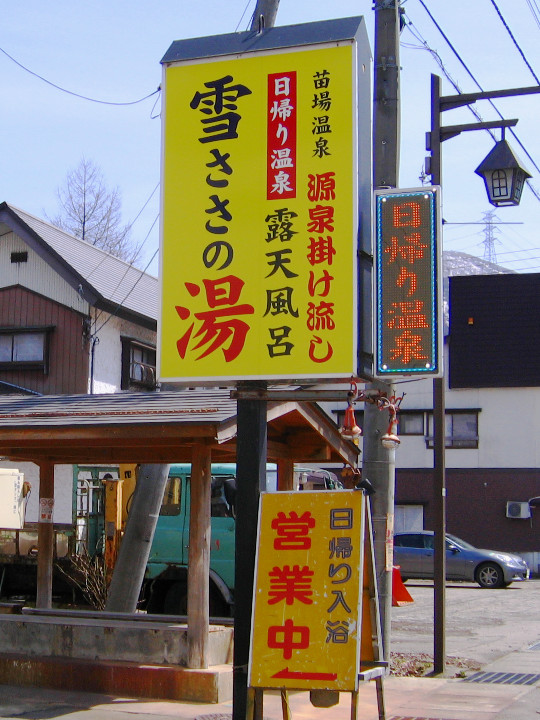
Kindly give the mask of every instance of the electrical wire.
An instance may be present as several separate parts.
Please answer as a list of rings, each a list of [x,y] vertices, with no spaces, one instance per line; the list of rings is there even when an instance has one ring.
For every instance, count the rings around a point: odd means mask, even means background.
[[[161,91],[160,86],[154,91],[144,97],[134,101],[126,102],[114,102],[95,99],[69,90],[58,85],[48,80],[42,76],[26,67],[12,56],[0,46],[0,51],[9,59],[26,72],[58,90],[70,95],[90,102],[107,105],[116,106],[129,106],[138,104],[148,99]]]
[[[540,85],[540,81],[526,57],[522,49],[518,43],[510,28],[502,15],[500,10],[495,1],[496,0],[490,0],[497,13],[503,25],[507,31],[523,60],[538,85]]]
[[[252,0],[247,0],[247,2],[243,12],[237,25],[235,29],[235,32],[237,32],[250,4],[251,4]]]
[[[451,76],[438,52],[430,47],[426,40],[425,40],[409,18],[408,19],[407,27],[411,33],[423,46],[415,48],[418,49],[423,49],[428,51],[436,61],[444,75],[452,85],[458,94],[462,94],[462,90],[456,81]],[[469,104],[468,109],[479,122],[484,121],[478,110],[473,106]],[[495,142],[496,139],[496,134],[488,128],[487,131]]]
[[[134,219],[129,225],[130,230],[145,209],[160,185],[159,181],[150,195]],[[148,233],[140,245],[135,245],[133,252],[135,259],[138,259],[139,254],[149,237],[150,233]],[[105,261],[108,255],[104,254],[103,258],[100,261],[85,278],[87,281],[91,278]],[[134,260],[128,264],[133,265]],[[155,224],[155,220],[152,226]]]
[[[146,271],[155,258],[159,251],[159,247],[158,247],[144,268],[145,269],[139,270],[139,276],[130,289],[108,317],[99,327],[94,330],[93,334],[94,338],[100,331],[116,314],[134,290],[146,272]],[[125,277],[129,269],[137,269],[130,265],[116,286],[115,290],[119,287],[122,281]],[[154,220],[148,232],[147,237],[149,236],[154,226],[159,218],[159,213]],[[97,324],[97,317],[96,322]]]
[[[540,29],[540,20],[538,15],[531,1],[532,0],[526,0],[527,4],[536,23],[538,28]],[[535,8],[538,8],[537,4]]]
[[[439,32],[442,36],[458,60],[481,92],[485,91],[484,90],[461,57],[428,8],[423,0],[418,0]],[[513,128],[507,128],[531,162],[537,171],[540,173],[540,169],[530,154],[516,134]],[[526,183],[536,199],[540,201],[540,193],[532,184],[528,179]],[[491,99],[487,100],[501,119],[505,119]]]

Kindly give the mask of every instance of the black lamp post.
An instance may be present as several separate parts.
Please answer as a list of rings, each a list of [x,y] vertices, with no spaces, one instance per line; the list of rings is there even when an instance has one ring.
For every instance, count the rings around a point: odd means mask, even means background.
[[[445,544],[446,524],[445,436],[445,393],[444,378],[437,378],[433,380],[434,458],[434,606],[434,673],[443,673],[445,668],[445,606],[446,550]],[[441,78],[435,75],[431,75],[431,128],[427,138],[427,148],[431,153],[427,165],[427,173],[431,175],[432,184],[441,185],[441,143],[464,132],[485,129],[510,127],[517,124],[517,119],[481,122],[469,124],[441,126],[441,116],[444,111],[472,104],[478,100],[540,93],[539,86],[446,96],[440,96]],[[495,205],[518,204],[525,179],[530,174],[517,164],[517,159],[503,138],[475,171],[484,176],[490,200]],[[503,195],[504,181],[507,186]],[[507,157],[506,148],[512,157]]]

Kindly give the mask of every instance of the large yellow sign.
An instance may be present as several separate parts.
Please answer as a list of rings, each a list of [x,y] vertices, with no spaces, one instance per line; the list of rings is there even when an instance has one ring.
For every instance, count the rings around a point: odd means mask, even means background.
[[[203,61],[172,63],[165,68],[164,153],[162,183],[161,298],[159,378],[173,381],[348,377],[356,370],[356,233],[357,229],[356,154],[356,62],[353,42],[340,44],[311,46],[271,54],[258,52]]]
[[[361,590],[364,550],[364,496],[360,491],[309,492],[262,494],[259,526],[259,541],[256,574],[249,685],[263,688],[329,689],[352,691],[357,689],[361,627]]]

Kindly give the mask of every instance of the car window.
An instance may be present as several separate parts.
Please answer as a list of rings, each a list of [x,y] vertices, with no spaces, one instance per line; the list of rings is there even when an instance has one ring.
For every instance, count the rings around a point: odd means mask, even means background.
[[[457,537],[451,534],[447,534],[447,539],[449,539],[452,544],[456,545],[462,549],[471,550],[475,550],[476,548],[474,546],[460,538]]]
[[[410,533],[411,534],[396,535],[394,539],[394,545],[398,547],[424,548],[424,536],[420,534]]]

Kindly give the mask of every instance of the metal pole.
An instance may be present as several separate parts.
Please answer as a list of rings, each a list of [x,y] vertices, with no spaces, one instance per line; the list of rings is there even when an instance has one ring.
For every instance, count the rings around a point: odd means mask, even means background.
[[[373,179],[375,187],[396,187],[398,183],[399,141],[400,130],[399,109],[399,0],[378,0],[375,4],[375,56],[374,79],[374,110]],[[383,448],[379,438],[385,433],[388,423],[388,417],[371,403],[366,403],[364,417],[363,476],[370,480],[376,492],[372,497],[375,560],[378,584],[384,657],[388,659],[390,652],[391,613],[392,601],[392,567],[390,542],[393,535],[395,478],[394,451]],[[366,385],[366,389],[383,389],[392,395],[392,389],[388,386],[374,383]]]
[[[446,555],[445,539],[446,529],[446,494],[445,471],[445,392],[444,377],[433,379],[434,464],[433,487],[434,564],[434,673],[439,674],[444,673],[446,661],[445,640],[445,609]],[[430,140],[431,162],[430,172],[433,185],[441,185],[441,140],[440,77],[431,75],[431,123]]]
[[[249,660],[253,590],[260,492],[266,488],[267,436],[266,399],[237,399],[237,468],[235,566],[235,592],[232,720],[246,720],[248,713],[248,693],[247,676]],[[280,0],[257,0],[250,29],[260,33],[274,24]],[[267,390],[267,382],[248,381],[238,386],[255,390]],[[254,699],[253,718],[262,720],[261,692]]]
[[[278,9],[279,0],[257,0],[256,7],[252,16],[250,30],[260,32],[274,25]]]
[[[250,650],[250,641],[253,587],[257,538],[258,513],[260,492],[266,488],[267,430],[266,409],[266,400],[238,399],[237,404],[237,451],[236,506],[235,581],[233,704],[233,720],[245,720],[247,708],[247,674]],[[247,383],[251,389],[255,386],[266,390],[266,383],[252,382]]]

